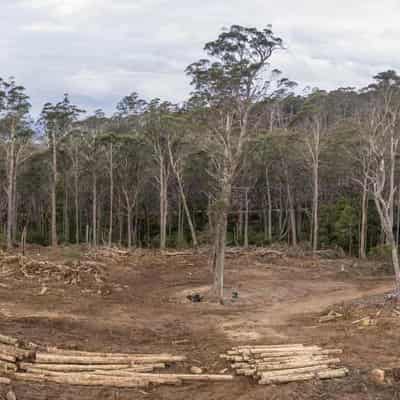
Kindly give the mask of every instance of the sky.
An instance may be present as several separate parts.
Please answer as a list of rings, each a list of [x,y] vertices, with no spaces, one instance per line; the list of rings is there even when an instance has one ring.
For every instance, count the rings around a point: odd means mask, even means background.
[[[361,87],[369,83],[376,73],[390,68],[400,70],[400,25],[397,20],[400,13],[400,0],[338,0],[330,2],[319,0],[101,0],[0,0],[0,77],[14,76],[19,83],[25,86],[33,104],[33,114],[38,113],[46,101],[55,102],[61,100],[63,93],[69,93],[72,101],[90,112],[100,107],[109,114],[113,112],[117,103],[122,97],[135,91],[144,99],[159,98],[176,102],[184,101],[190,92],[190,83],[184,72],[187,65],[205,56],[203,49],[205,43],[215,39],[223,28],[235,24],[263,28],[270,24],[275,34],[283,38],[286,49],[275,54],[271,60],[272,66],[281,70],[286,77],[297,82],[300,87],[317,87],[328,90],[340,87]]]

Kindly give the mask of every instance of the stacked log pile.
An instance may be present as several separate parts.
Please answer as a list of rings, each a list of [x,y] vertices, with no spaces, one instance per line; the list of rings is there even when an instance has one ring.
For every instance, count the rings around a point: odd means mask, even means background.
[[[251,376],[261,384],[268,384],[285,383],[299,381],[305,381],[315,379],[324,379],[345,377],[348,373],[348,369],[337,367],[341,361],[337,356],[342,353],[342,349],[323,349],[317,346],[305,346],[301,344],[292,344],[288,345],[274,345],[240,346],[236,347],[220,357],[232,362],[231,366],[235,371],[237,375]]]
[[[166,369],[170,364],[185,361],[185,357],[168,354],[140,354],[118,353],[104,353],[67,350],[56,348],[48,348],[44,351],[39,351],[35,345],[23,345],[16,339],[0,335],[0,366],[1,370],[0,383],[9,383],[13,380],[42,383],[46,382],[63,384],[87,386],[101,386],[125,388],[142,387],[162,384],[177,385],[187,381],[224,381],[234,379],[231,375],[161,373],[156,371]]]

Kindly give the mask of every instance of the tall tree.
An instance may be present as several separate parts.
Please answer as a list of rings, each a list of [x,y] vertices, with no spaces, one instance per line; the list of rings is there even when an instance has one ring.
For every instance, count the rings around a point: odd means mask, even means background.
[[[365,170],[366,177],[369,183],[380,220],[381,226],[386,238],[386,243],[390,246],[395,274],[395,278],[397,295],[400,295],[400,269],[397,244],[394,232],[394,198],[399,186],[395,177],[400,137],[400,77],[392,70],[375,75],[375,83],[369,86],[365,95],[365,101],[362,107],[362,113],[360,130],[362,137],[362,149],[367,162]]]
[[[269,27],[261,30],[234,25],[227,30],[221,33],[217,39],[206,44],[204,50],[211,59],[203,59],[190,65],[187,69],[187,73],[192,77],[192,83],[195,89],[194,96],[201,101],[202,108],[206,113],[207,128],[202,144],[212,164],[212,174],[217,188],[214,207],[214,246],[213,267],[214,273],[213,294],[223,301],[224,273],[224,266],[228,212],[230,207],[232,187],[235,179],[242,165],[244,152],[252,132],[253,112],[257,103],[266,97],[271,86],[271,81],[266,80],[266,70],[269,61],[274,51],[282,48],[282,39],[276,36]]]
[[[7,248],[12,248],[13,237],[16,232],[16,186],[18,165],[21,161],[21,152],[29,140],[32,135],[32,129],[30,129],[29,112],[31,106],[27,95],[23,86],[17,85],[14,79],[10,77],[9,81],[0,79],[0,133],[6,152],[6,158],[7,182],[6,186],[7,198]]]
[[[46,133],[51,154],[51,167],[52,171],[51,192],[51,242],[52,246],[57,246],[58,242],[57,235],[57,193],[58,173],[57,154],[60,142],[69,133],[79,116],[83,111],[70,102],[68,94],[65,94],[63,100],[55,104],[50,103],[46,103],[43,108],[40,117],[40,121]]]

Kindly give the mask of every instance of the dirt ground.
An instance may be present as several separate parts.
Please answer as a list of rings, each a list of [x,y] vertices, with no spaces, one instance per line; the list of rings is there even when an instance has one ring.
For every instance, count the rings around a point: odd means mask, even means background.
[[[60,400],[93,399],[101,400],[164,399],[224,400],[325,399],[400,399],[400,383],[394,380],[383,386],[376,386],[368,380],[368,372],[373,368],[400,367],[400,317],[385,311],[377,317],[377,325],[362,327],[352,323],[355,319],[374,314],[382,308],[383,295],[392,289],[392,278],[374,263],[362,264],[356,260],[344,259],[327,260],[308,257],[269,258],[253,254],[234,255],[227,259],[226,274],[226,303],[222,305],[204,301],[195,304],[186,299],[187,294],[206,292],[211,279],[207,255],[166,256],[154,251],[136,251],[127,257],[115,259],[100,259],[105,265],[106,281],[88,288],[56,281],[41,282],[36,279],[10,277],[0,282],[0,332],[43,344],[73,349],[96,351],[135,352],[167,352],[187,356],[188,360],[183,366],[173,367],[173,371],[187,371],[194,365],[202,367],[206,372],[217,373],[229,367],[226,361],[219,358],[220,354],[237,344],[261,344],[302,343],[344,348],[343,364],[350,369],[350,375],[344,379],[272,386],[260,386],[246,378],[235,378],[233,382],[185,384],[177,387],[160,386],[147,390],[123,390],[15,383],[13,387],[18,399],[56,399]],[[43,248],[30,248],[30,255],[44,259],[62,262],[81,259],[86,251],[82,248],[60,248],[56,251]],[[333,308],[340,309],[345,317],[332,322],[318,323],[319,317]],[[238,299],[232,299],[232,291],[238,292]],[[0,395],[8,389],[0,387]]]

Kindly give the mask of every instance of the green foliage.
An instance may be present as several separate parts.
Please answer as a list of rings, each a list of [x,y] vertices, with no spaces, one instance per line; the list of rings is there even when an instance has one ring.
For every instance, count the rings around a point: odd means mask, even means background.
[[[343,198],[333,204],[327,205],[323,205],[320,210],[320,242],[323,247],[327,247],[338,246],[342,248],[347,252],[353,254],[358,244],[359,236],[358,228],[359,218],[357,205],[351,199]]]
[[[392,260],[391,259],[391,246],[387,245],[378,245],[376,246],[371,248],[368,254],[370,256],[379,260],[388,261]]]

